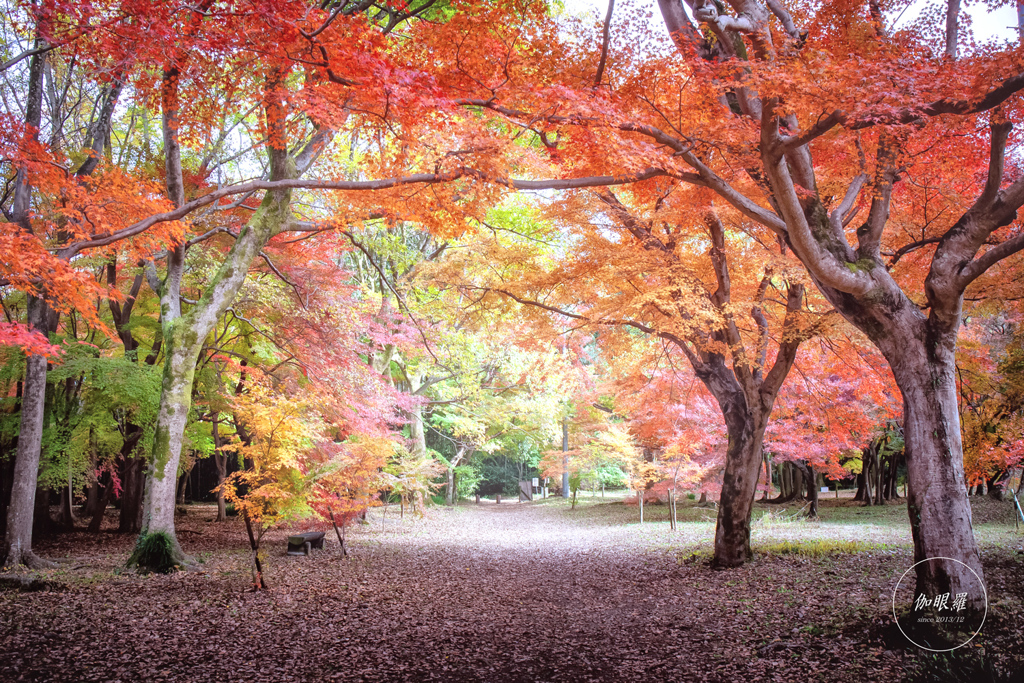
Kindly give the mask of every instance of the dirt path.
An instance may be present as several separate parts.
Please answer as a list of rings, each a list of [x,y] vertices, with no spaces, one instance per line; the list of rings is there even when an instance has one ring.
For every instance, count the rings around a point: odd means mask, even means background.
[[[279,557],[281,539],[271,542],[269,592],[248,593],[244,549],[238,528],[201,524],[182,536],[204,563],[202,571],[150,577],[108,574],[128,555],[127,540],[112,535],[107,543],[77,548],[78,565],[52,577],[70,586],[64,590],[0,594],[0,669],[3,680],[119,681],[638,681],[830,681],[901,680],[914,662],[905,652],[884,645],[892,575],[908,564],[909,551],[882,551],[814,558],[798,556],[764,557],[739,570],[717,573],[700,560],[687,561],[691,545],[707,544],[712,528],[701,510],[672,538],[661,524],[624,524],[623,507],[592,503],[584,516],[555,505],[485,505],[435,511],[427,521],[390,520],[386,534],[375,528],[355,533],[351,558],[339,561],[336,546],[302,559]],[[989,580],[1019,605],[1019,585],[1012,589],[1015,566],[994,566]],[[999,624],[994,621],[987,647],[1012,648],[1013,630],[998,640]]]

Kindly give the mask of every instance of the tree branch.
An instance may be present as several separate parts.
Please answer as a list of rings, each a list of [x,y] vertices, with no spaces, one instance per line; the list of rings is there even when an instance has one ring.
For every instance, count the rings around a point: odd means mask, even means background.
[[[610,25],[613,13],[614,4],[614,0],[609,0],[608,7],[603,30],[603,42],[597,72],[595,76],[594,85],[596,87],[600,86],[604,72],[609,48],[610,38]]]

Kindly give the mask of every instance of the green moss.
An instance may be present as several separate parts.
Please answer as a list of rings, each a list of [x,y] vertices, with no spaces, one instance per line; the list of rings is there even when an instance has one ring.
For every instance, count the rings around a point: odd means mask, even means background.
[[[845,264],[847,268],[853,272],[869,272],[875,268],[878,264],[873,258],[864,257],[855,262],[846,262]]]
[[[147,534],[141,534],[138,539],[134,550],[127,562],[127,567],[136,567],[140,570],[167,574],[178,569],[179,565],[174,557],[174,542],[166,532],[155,532]]]

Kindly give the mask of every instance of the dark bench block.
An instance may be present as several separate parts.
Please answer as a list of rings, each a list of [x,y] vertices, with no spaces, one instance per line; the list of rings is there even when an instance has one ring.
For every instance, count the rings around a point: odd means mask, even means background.
[[[288,538],[288,555],[308,555],[311,548],[322,549],[324,546],[325,532],[306,532],[306,533],[291,535]]]

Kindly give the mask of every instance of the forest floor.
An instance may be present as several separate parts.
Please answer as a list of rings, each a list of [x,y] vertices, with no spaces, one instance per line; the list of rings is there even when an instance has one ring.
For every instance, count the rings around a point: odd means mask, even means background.
[[[756,559],[738,570],[715,571],[709,565],[715,511],[688,505],[680,508],[678,530],[669,530],[667,506],[646,505],[644,525],[638,524],[639,510],[617,498],[586,495],[573,511],[563,499],[429,509],[424,519],[374,509],[367,524],[351,528],[349,557],[342,560],[336,540],[307,557],[286,557],[284,537],[298,528],[271,531],[265,540],[268,590],[253,593],[245,533],[238,520],[215,524],[212,506],[191,506],[177,521],[183,546],[198,560],[198,570],[147,576],[121,570],[135,539],[113,533],[71,533],[36,543],[41,555],[60,560],[60,568],[32,574],[46,582],[39,591],[0,590],[0,679],[7,681],[495,681],[788,681],[1017,680],[1024,667],[1024,533],[1015,531],[1010,504],[976,499],[974,517],[989,590],[989,615],[980,634],[952,657],[936,657],[910,646],[893,626],[891,602],[894,584],[913,561],[905,506],[862,508],[845,499],[822,498],[819,521],[803,521],[796,506],[757,505],[752,535]]]

